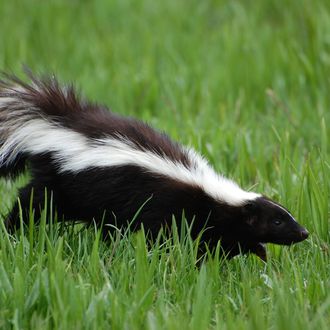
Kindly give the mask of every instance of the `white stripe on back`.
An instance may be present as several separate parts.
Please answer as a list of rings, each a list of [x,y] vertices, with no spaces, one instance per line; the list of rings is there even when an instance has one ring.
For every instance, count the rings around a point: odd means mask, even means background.
[[[70,129],[59,126],[44,119],[38,118],[30,119],[19,117],[13,122],[11,127],[5,127],[10,132],[0,150],[0,163],[13,161],[19,152],[25,152],[35,155],[51,152],[60,172],[80,172],[92,167],[107,167],[131,165],[138,166],[155,175],[165,176],[186,183],[199,186],[209,195],[215,199],[229,204],[238,206],[249,200],[253,200],[261,195],[244,191],[234,182],[216,173],[204,158],[191,149],[182,147],[193,165],[189,169],[180,163],[159,155],[148,150],[144,151],[138,149],[127,139],[110,137],[101,139],[92,139]],[[0,131],[5,126],[0,124]]]

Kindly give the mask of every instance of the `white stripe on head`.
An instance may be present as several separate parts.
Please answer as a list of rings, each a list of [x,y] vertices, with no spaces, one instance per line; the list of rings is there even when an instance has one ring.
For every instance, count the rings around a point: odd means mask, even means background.
[[[90,139],[82,134],[47,121],[43,119],[32,119],[17,122],[10,128],[10,133],[0,150],[0,162],[5,159],[9,162],[13,161],[19,152],[27,152],[31,154],[42,154],[51,152],[60,172],[78,172],[94,167],[107,167],[133,165],[140,167],[153,174],[164,176],[186,183],[201,187],[206,193],[215,199],[234,206],[238,206],[249,200],[259,198],[259,194],[244,191],[234,182],[216,173],[204,158],[191,149],[182,149],[188,156],[192,164],[190,168],[185,167],[182,163],[171,160],[147,150],[138,150],[128,139],[111,137],[100,139]]]
[[[268,202],[273,205],[279,208],[289,215],[294,222],[297,222],[295,218],[294,218],[290,212],[280,205],[272,201],[267,199]]]

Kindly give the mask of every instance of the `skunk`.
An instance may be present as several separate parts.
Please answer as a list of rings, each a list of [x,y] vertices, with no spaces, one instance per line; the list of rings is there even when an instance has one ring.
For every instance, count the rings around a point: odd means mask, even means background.
[[[293,216],[283,206],[260,194],[243,190],[234,182],[217,173],[205,159],[195,151],[173,141],[165,134],[157,131],[140,121],[110,112],[106,107],[80,99],[72,85],[61,87],[55,77],[39,78],[28,72],[29,84],[12,75],[4,74],[0,82],[0,176],[14,177],[28,167],[31,174],[31,182],[19,191],[19,200],[5,219],[7,230],[17,229],[20,224],[20,206],[23,211],[23,221],[27,221],[31,202],[38,218],[44,204],[45,190],[51,191],[58,218],[62,220],[78,220],[89,224],[95,223],[106,232],[115,226],[122,228],[127,227],[138,212],[132,227],[136,231],[142,226],[154,238],[162,228],[170,228],[174,218],[179,228],[183,214],[191,228],[191,234],[194,239],[202,232],[201,240],[212,249],[220,241],[223,253],[230,258],[240,253],[253,253],[266,260],[265,242],[288,245],[305,240],[308,236],[308,231],[297,223]]]

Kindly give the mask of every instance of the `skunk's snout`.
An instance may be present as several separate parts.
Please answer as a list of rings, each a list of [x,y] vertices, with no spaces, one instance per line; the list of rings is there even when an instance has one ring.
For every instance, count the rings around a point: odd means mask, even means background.
[[[301,240],[304,240],[308,238],[309,234],[309,233],[305,228],[300,232]]]
[[[294,233],[294,237],[292,237],[292,244],[297,243],[303,241],[308,238],[309,234],[309,233],[306,228],[302,227],[301,228],[300,228]]]
[[[305,240],[309,237],[309,233],[307,229],[297,224],[296,223],[295,228],[285,229],[282,231],[277,233],[270,242],[285,245],[290,245],[301,242]]]

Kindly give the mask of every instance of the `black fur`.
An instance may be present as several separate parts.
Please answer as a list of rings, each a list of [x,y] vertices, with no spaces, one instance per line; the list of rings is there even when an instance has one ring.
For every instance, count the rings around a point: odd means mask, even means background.
[[[264,197],[260,197],[241,206],[233,206],[215,200],[204,192],[200,187],[148,172],[137,166],[130,165],[104,168],[93,167],[74,173],[60,172],[51,152],[47,154],[33,155],[25,154],[17,156],[13,165],[0,165],[0,175],[15,174],[24,169],[26,160],[31,173],[31,182],[19,192],[19,196],[23,211],[23,220],[27,220],[32,188],[33,190],[33,204],[37,219],[44,204],[45,187],[51,193],[59,219],[83,221],[89,223],[103,224],[105,233],[112,228],[106,225],[115,225],[119,227],[127,227],[138,210],[143,206],[131,229],[136,230],[143,226],[151,236],[155,238],[161,227],[170,227],[174,215],[180,225],[183,212],[188,222],[192,224],[192,235],[195,239],[203,229],[202,241],[208,244],[211,249],[220,241],[224,253],[230,257],[243,253],[255,253],[265,260],[266,256],[263,243],[291,244],[307,238],[308,234],[285,210]],[[13,76],[0,83],[0,98],[8,96],[8,89],[14,90],[13,83],[23,87],[25,92],[17,91],[16,99],[4,109],[0,109],[0,121],[6,122],[6,111],[16,111],[24,101],[38,109],[38,113],[61,126],[78,132],[90,138],[126,136],[139,150],[147,150],[180,163],[187,167],[192,165],[184,150],[167,136],[154,130],[147,125],[134,119],[121,117],[100,106],[79,100],[72,87],[62,90],[54,78],[41,81],[31,76],[34,86],[27,85]],[[6,226],[10,231],[19,227],[19,210],[17,202],[6,219]],[[0,139],[5,140],[4,132]]]

